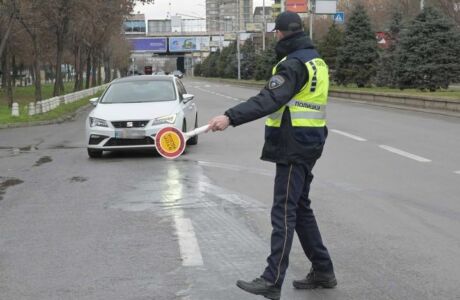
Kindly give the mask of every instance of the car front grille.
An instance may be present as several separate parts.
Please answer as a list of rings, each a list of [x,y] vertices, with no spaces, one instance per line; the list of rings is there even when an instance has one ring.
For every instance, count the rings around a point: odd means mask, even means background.
[[[153,145],[155,144],[153,139],[149,137],[146,137],[142,139],[133,139],[113,138],[109,139],[104,145],[104,147],[123,146],[132,146],[149,145]]]
[[[117,128],[141,128],[145,127],[148,123],[150,121],[146,120],[143,120],[139,121],[113,121],[111,122],[114,127]],[[128,124],[129,123],[133,126],[128,126]]]

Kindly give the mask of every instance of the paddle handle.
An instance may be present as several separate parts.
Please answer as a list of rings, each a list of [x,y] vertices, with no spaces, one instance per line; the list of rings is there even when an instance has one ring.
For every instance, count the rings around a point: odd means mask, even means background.
[[[191,131],[184,133],[184,137],[187,139],[199,134],[203,133],[207,130],[208,130],[209,125],[205,125],[201,127],[199,127]]]

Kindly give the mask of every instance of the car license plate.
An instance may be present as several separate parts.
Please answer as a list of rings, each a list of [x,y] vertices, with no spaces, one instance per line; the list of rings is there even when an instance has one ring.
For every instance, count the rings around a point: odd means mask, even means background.
[[[134,139],[143,139],[145,136],[145,130],[133,129],[123,129],[121,130],[116,130],[115,133],[115,138]]]

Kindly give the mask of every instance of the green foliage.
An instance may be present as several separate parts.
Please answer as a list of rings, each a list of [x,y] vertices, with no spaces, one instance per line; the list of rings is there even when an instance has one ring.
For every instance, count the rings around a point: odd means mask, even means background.
[[[274,40],[268,43],[265,51],[261,51],[259,55],[257,55],[256,60],[256,66],[255,68],[254,79],[259,80],[268,80],[272,75],[272,70],[274,66],[278,63],[275,50],[276,41]]]
[[[254,78],[255,69],[256,65],[256,57],[257,57],[255,48],[254,44],[251,40],[247,40],[241,49],[242,58],[241,63],[241,78],[244,79],[250,79]]]
[[[387,42],[389,43],[389,47],[383,50],[380,58],[376,81],[377,86],[397,87],[396,68],[398,63],[397,60],[396,50],[398,46],[400,39],[400,32],[403,25],[403,14],[399,11],[395,11],[392,16],[389,26],[389,38],[390,38]]]
[[[329,27],[328,33],[320,43],[319,42],[318,50],[321,56],[325,61],[328,65],[331,73],[334,73],[337,67],[336,60],[337,62],[338,49],[342,46],[343,40],[344,35],[342,30],[334,23]]]
[[[398,79],[398,85],[400,89],[411,88],[434,91],[440,88],[448,88],[449,84],[460,75],[460,35],[449,20],[437,10],[433,8],[427,7],[409,24],[407,30],[402,31],[400,46],[398,50],[398,67],[396,71]]]
[[[89,105],[89,99],[95,97],[99,97],[102,93],[101,91],[93,96],[86,97],[80,100],[67,104],[62,104],[57,108],[53,110],[46,113],[29,116],[27,111],[28,107],[27,104],[20,105],[20,117],[11,117],[11,110],[5,105],[0,105],[0,124],[27,123],[27,122],[46,121],[53,120],[67,116],[72,114],[78,109],[84,106]]]
[[[218,51],[210,54],[202,63],[200,67],[201,67],[201,76],[208,77],[218,77],[217,66],[220,54],[220,51]]]
[[[254,44],[251,40],[247,40],[240,50],[242,55],[241,64],[241,75],[242,79],[249,79],[266,80],[271,76],[272,68],[277,62],[276,56],[274,48],[277,41],[273,41],[267,45],[266,50],[259,53],[256,50]],[[194,71],[196,76],[230,78],[237,78],[237,56],[236,43],[233,43],[226,47],[221,52],[219,51],[211,54],[200,64],[196,64]]]
[[[236,46],[236,42],[224,48],[221,53],[217,63],[217,73],[215,77],[232,78],[236,78],[238,70],[237,67],[237,60],[236,55],[237,51]]]
[[[337,66],[336,79],[339,84],[346,85],[350,83],[355,83],[359,87],[367,86],[376,72],[376,62],[378,58],[377,44],[373,30],[372,31],[370,20],[363,5],[359,4],[353,10],[346,27],[343,46],[339,48],[337,60]]]

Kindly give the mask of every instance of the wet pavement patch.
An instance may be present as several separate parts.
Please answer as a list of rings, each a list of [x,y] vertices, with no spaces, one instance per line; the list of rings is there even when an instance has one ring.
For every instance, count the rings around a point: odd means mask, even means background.
[[[70,180],[72,183],[77,182],[86,182],[88,179],[84,177],[76,176],[74,178],[73,176]]]
[[[42,157],[37,161],[36,162],[34,165],[35,166],[41,166],[43,164],[47,163],[52,162],[52,158],[48,156],[43,156],[45,157]]]
[[[23,181],[19,179],[15,178],[10,178],[0,177],[0,202],[3,198],[3,194],[4,195],[7,188],[13,186],[18,185],[23,183]]]

